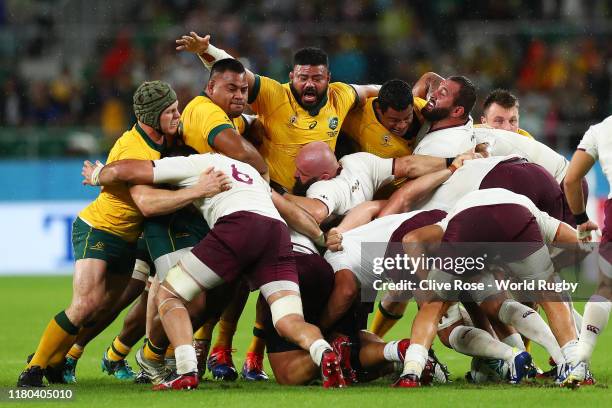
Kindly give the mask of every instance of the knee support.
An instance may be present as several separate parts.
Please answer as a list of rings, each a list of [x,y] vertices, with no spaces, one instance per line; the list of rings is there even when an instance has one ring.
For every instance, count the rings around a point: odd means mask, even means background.
[[[145,262],[139,259],[136,259],[132,277],[134,279],[146,282],[150,274],[150,269],[149,265]]]
[[[302,303],[300,296],[296,295],[287,295],[273,302],[270,306],[273,324],[276,327],[277,322],[284,317],[291,314],[297,314],[303,317]]]
[[[165,282],[170,285],[177,295],[189,302],[195,298],[202,290],[195,280],[179,266],[177,265],[170,269],[166,278]]]

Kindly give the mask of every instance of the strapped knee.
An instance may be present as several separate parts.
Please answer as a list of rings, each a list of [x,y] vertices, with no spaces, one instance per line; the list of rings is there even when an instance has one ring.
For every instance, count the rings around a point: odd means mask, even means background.
[[[273,302],[270,306],[273,324],[276,327],[277,322],[281,319],[288,315],[293,314],[299,315],[303,317],[303,313],[302,306],[301,297],[297,295],[287,295]]]
[[[177,295],[189,302],[195,298],[202,290],[193,278],[178,265],[176,265],[168,271],[168,274],[164,282],[170,285]]]

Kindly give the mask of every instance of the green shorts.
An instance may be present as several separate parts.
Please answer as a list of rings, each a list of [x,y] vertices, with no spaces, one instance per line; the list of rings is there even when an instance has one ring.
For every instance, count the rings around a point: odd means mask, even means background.
[[[160,257],[181,249],[192,247],[201,241],[210,230],[202,216],[195,208],[189,206],[169,215],[152,218],[145,220],[144,231],[144,235],[151,258],[154,261]]]
[[[130,243],[113,234],[94,228],[89,225],[78,216],[73,223],[72,232],[72,241],[75,260],[95,258],[106,261],[108,265],[107,270],[112,273],[123,274],[131,274],[133,270],[135,261],[136,243]]]

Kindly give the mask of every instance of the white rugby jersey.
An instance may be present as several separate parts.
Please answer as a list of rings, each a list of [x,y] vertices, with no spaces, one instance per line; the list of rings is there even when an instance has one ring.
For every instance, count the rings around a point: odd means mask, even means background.
[[[469,193],[459,200],[443,220],[437,223],[445,232],[451,219],[459,213],[470,208],[489,205],[504,204],[517,204],[526,207],[534,216],[542,233],[544,242],[549,243],[553,241],[561,221],[550,216],[545,212],[538,209],[535,205],[528,197],[500,188],[477,190]],[[507,222],[514,222],[510,218]]]
[[[435,191],[429,200],[415,207],[415,209],[424,210],[428,210],[439,209],[448,212],[460,198],[464,196],[468,193],[479,189],[483,179],[498,163],[520,156],[514,155],[510,155],[468,160],[464,161],[463,166],[456,170],[454,174]]]
[[[500,129],[493,129],[482,127],[478,127],[474,129],[477,144],[486,143],[489,145],[489,153],[493,156],[504,156],[512,154],[517,154],[526,159],[543,167],[560,183],[561,183],[567,172],[569,161],[563,156],[544,144],[536,140],[516,134],[516,133]]]
[[[372,200],[377,190],[394,179],[393,172],[393,158],[382,158],[366,152],[361,152],[344,156],[339,162],[342,167],[340,174],[332,179],[319,181],[313,184],[308,188],[306,196],[322,201],[327,207],[330,214],[344,215],[354,207],[366,201]]]
[[[414,150],[413,154],[434,156],[435,157],[454,157],[467,151],[475,146],[474,130],[472,117],[470,117],[465,125],[456,126],[445,128],[422,134],[417,135],[417,144]],[[426,129],[425,125],[422,129]]]
[[[610,116],[603,121],[590,127],[584,135],[577,148],[584,151],[591,156],[597,161],[598,159],[610,186],[612,186],[612,116]],[[609,191],[608,198],[612,198],[612,192]]]
[[[405,221],[413,217],[423,211],[413,211],[406,213],[390,215],[373,220],[369,223],[346,232],[342,234],[342,251],[333,252],[329,250],[324,254],[325,259],[329,262],[335,273],[343,269],[347,269],[351,270],[363,287],[371,285],[374,281],[382,278],[373,272],[373,259],[384,257],[388,243],[394,231]],[[362,243],[369,243],[369,245],[362,245]],[[366,251],[362,254],[362,248]]]
[[[261,176],[257,170],[248,164],[217,153],[208,153],[204,154],[196,154],[185,157],[169,157],[154,161],[154,184],[166,183],[176,185],[180,187],[188,187],[197,183],[202,172],[210,167],[223,172],[229,177],[232,183],[231,189],[220,193],[211,198],[199,199],[193,203],[201,210],[208,225],[212,227],[220,217],[239,211],[247,211],[284,221],[273,204],[271,197],[271,189],[269,185]]]
[[[304,235],[298,232],[291,228],[289,228],[290,233],[290,237],[293,247],[294,251],[306,254],[318,254],[318,250],[317,250],[316,246],[311,239]]]

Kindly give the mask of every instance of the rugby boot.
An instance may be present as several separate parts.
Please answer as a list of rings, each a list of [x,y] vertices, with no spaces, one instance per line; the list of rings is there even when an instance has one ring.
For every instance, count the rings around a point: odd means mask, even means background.
[[[347,385],[353,384],[358,382],[357,378],[358,378],[356,370],[352,368],[351,361],[351,345],[350,340],[348,336],[338,336],[331,344],[332,348],[339,358],[340,367],[344,378]]]
[[[421,383],[419,378],[416,374],[410,373],[411,374],[406,374],[399,377],[399,378],[392,386],[392,387],[399,388],[416,388],[421,386]]]
[[[263,369],[263,363],[264,355],[252,352],[248,352],[245,361],[243,365],[241,374],[244,379],[250,381],[267,381],[269,378]]]
[[[569,366],[568,373],[565,379],[561,384],[561,386],[573,389],[578,387],[584,382],[586,378],[587,366],[583,361],[574,366]]]
[[[171,373],[164,381],[159,384],[153,386],[153,391],[174,390],[191,390],[197,388],[199,383],[198,376],[198,372],[189,372],[191,373],[181,374]]]
[[[328,350],[323,353],[320,366],[322,382],[323,388],[343,388],[347,386],[344,378],[342,372],[338,355],[333,350]]]
[[[210,347],[210,340],[194,340],[193,343],[196,353],[198,371],[198,375],[199,379],[202,379],[205,373],[206,369],[206,364],[209,351]]]
[[[109,360],[105,352],[101,363],[101,367],[102,371],[107,373],[108,375],[112,375],[116,378],[120,380],[131,380],[135,378],[135,374],[126,360],[124,359],[116,361]]]
[[[50,384],[61,384],[65,383],[63,374],[63,370],[65,363],[65,358],[60,365],[56,367],[48,366],[44,369],[43,368],[43,373],[45,377]],[[27,363],[29,364],[35,354],[33,353],[27,357]]]
[[[17,382],[17,387],[45,387],[45,384],[43,382],[44,370],[39,366],[33,366],[24,370],[20,375]]]
[[[143,348],[140,348],[135,355],[137,363],[140,367],[146,374],[149,379],[153,385],[157,385],[162,383],[169,375],[171,371],[163,362],[159,362],[147,359],[144,357]]]
[[[74,359],[70,357],[66,357],[66,360],[63,369],[63,378],[65,382],[69,384],[77,382],[76,375],[76,368],[78,360]]]
[[[509,371],[508,376],[509,383],[514,384],[519,384],[523,378],[525,378],[531,369],[532,363],[532,357],[528,352],[524,351],[516,351],[513,357],[509,363]]]
[[[214,379],[226,381],[235,381],[238,377],[238,373],[234,365],[231,353],[235,350],[223,347],[214,347],[211,351],[207,361],[207,366]]]

